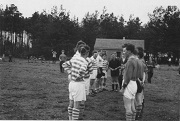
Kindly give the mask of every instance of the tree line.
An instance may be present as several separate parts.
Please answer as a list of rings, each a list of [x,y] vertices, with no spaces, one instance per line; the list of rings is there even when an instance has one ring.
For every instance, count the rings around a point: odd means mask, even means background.
[[[6,5],[6,9],[0,8],[0,52],[1,56],[4,52],[12,52],[14,56],[19,57],[25,56],[29,54],[32,54],[36,56],[40,56],[43,55],[47,59],[52,56],[51,50],[55,50],[59,54],[61,50],[65,50],[67,55],[71,56],[74,52],[73,48],[74,48],[77,41],[82,40],[88,44],[91,48],[93,50],[96,38],[121,39],[124,37],[128,39],[140,39],[145,40],[145,47],[146,51],[155,55],[159,52],[164,53],[168,53],[170,57],[173,53],[173,56],[178,57],[180,50],[180,12],[177,6],[168,6],[167,8],[159,7],[155,8],[152,14],[148,14],[149,20],[146,24],[142,25],[142,23],[139,17],[134,17],[132,13],[127,22],[123,17],[123,15],[119,16],[115,16],[114,13],[108,13],[106,8],[104,7],[101,13],[97,11],[93,13],[87,13],[81,21],[76,17],[70,19],[70,13],[65,10],[61,4],[60,8],[54,6],[49,14],[45,9],[42,13],[37,12],[33,12],[32,17],[24,17],[22,14],[14,4],[9,5],[11,6]],[[30,37],[32,41],[32,48],[29,48],[28,43],[26,44],[22,41],[18,43],[17,41],[17,37],[15,37],[15,42],[12,42],[12,39],[4,39],[3,35],[3,31],[13,34],[14,33],[21,38],[23,37],[23,31],[26,31]]]

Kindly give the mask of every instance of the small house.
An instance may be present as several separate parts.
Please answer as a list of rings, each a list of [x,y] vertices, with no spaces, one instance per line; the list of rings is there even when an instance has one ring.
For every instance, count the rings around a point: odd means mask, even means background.
[[[96,38],[96,41],[94,46],[94,50],[101,50],[105,51],[107,55],[107,59],[109,60],[110,59],[110,55],[115,52],[116,52],[118,57],[120,57],[122,52],[122,46],[126,43],[130,43],[134,45],[136,46],[134,47],[142,47],[144,50],[144,40],[140,40],[128,39],[106,39]]]

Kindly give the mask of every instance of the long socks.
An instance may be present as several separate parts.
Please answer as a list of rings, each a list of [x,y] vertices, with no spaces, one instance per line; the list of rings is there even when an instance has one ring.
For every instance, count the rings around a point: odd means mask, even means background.
[[[73,108],[69,106],[68,109],[69,120],[72,120],[72,112]]]
[[[133,113],[126,113],[126,121],[133,121]]]
[[[72,120],[78,120],[79,119],[79,115],[80,111],[79,109],[73,108],[72,115]]]
[[[142,109],[142,105],[138,105],[137,107],[136,105],[136,112],[137,110],[136,118],[137,120],[141,118],[140,116],[141,114]]]

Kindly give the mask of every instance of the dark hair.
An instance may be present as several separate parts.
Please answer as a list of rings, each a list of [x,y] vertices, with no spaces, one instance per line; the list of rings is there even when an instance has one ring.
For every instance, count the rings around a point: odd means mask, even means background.
[[[90,47],[87,45],[84,46],[87,51],[90,51]]]
[[[122,45],[122,48],[126,48],[126,47],[128,43],[124,43],[126,44]]]
[[[79,51],[80,46],[85,45],[87,44],[81,40],[79,41],[78,41],[75,48],[74,49],[75,53],[77,50]]]
[[[138,55],[140,59],[144,57],[144,51],[142,47],[137,47],[138,53]]]
[[[97,53],[97,51],[95,50],[93,50],[92,54]]]
[[[81,47],[79,52],[80,52],[81,55],[85,55],[88,51],[86,50],[84,46],[82,47]]]
[[[86,43],[81,40],[77,42],[76,47],[77,47],[82,44],[86,45]]]
[[[132,44],[128,43],[125,47],[127,51],[131,51],[131,53],[134,53],[135,49],[135,46]]]
[[[134,55],[138,55],[138,50],[136,48],[133,53]]]
[[[86,45],[83,44],[79,45],[77,49],[79,53],[81,51],[81,49],[80,51],[81,47],[86,47],[84,46]]]
[[[106,53],[103,53],[102,56],[103,58],[103,56],[107,56]]]

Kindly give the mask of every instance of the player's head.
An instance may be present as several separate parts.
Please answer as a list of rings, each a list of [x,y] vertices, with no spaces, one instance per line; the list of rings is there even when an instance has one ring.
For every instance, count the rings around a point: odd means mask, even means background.
[[[79,41],[78,41],[75,48],[74,49],[75,52],[80,50],[78,49],[84,45],[86,45],[86,43],[81,40]]]
[[[98,55],[98,52],[94,50],[92,53],[92,56],[96,59]]]
[[[144,51],[142,47],[137,47],[138,52],[138,56],[140,59],[144,57]]]
[[[63,50],[60,52],[65,53],[65,51]]]
[[[112,53],[111,55],[111,59],[115,59],[116,57],[115,53]]]
[[[90,51],[90,48],[87,44],[84,46],[87,51]]]
[[[134,54],[135,50],[135,46],[133,44],[127,43],[129,44],[124,44],[123,47],[123,53],[127,59],[130,55]]]
[[[102,55],[102,59],[105,60],[107,56],[104,52]]]
[[[83,46],[79,48],[79,51],[82,57],[86,58],[89,54],[89,51],[84,47],[86,46]]]

